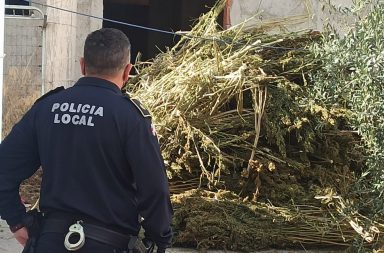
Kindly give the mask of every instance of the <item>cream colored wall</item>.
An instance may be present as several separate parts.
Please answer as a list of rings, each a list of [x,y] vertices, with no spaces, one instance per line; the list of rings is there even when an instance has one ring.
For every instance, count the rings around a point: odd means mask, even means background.
[[[46,30],[46,88],[49,90],[57,86],[68,86],[73,80],[74,64],[75,60],[76,32],[77,19],[75,15],[70,13],[51,8],[47,8],[47,12],[48,24]],[[64,1],[47,0],[47,4],[55,6],[60,8],[72,10],[77,10],[77,0],[62,0]]]
[[[48,24],[46,30],[46,86],[48,90],[58,86],[70,87],[81,76],[79,68],[79,59],[82,55],[84,41],[87,35],[92,31],[102,27],[102,21],[58,10],[48,7],[46,11],[48,19]],[[47,0],[47,4],[53,6],[86,14],[102,17],[103,13],[103,0]]]
[[[273,27],[275,32],[282,31],[299,31],[305,29],[322,30],[325,23],[329,22],[342,30],[344,29],[343,25],[338,16],[330,15],[327,11],[323,11],[323,5],[321,0],[232,0],[232,4],[230,12],[231,18],[231,24],[236,25],[248,19],[247,26],[260,26],[260,25]],[[333,0],[331,1],[334,6],[345,7],[351,6],[353,0]]]
[[[83,55],[83,48],[86,37],[90,32],[102,28],[102,21],[98,19],[91,18],[83,16],[78,16],[77,19],[76,45],[74,73],[73,71],[74,76],[73,79],[77,80],[81,75],[79,64],[79,60]],[[98,17],[103,17],[103,0],[78,0],[77,10],[81,13],[91,14]]]

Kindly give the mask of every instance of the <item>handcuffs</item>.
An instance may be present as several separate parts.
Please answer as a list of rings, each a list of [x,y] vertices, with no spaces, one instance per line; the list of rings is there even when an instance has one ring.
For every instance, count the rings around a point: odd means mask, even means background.
[[[69,230],[65,237],[64,244],[65,248],[69,251],[76,251],[83,247],[83,246],[85,243],[85,236],[83,226],[81,225],[82,221],[77,221],[77,223],[70,226],[69,229]],[[72,236],[75,236],[73,235],[77,235],[79,236],[79,240],[75,243],[72,243],[69,241]]]
[[[70,251],[76,251],[80,249],[84,246],[85,242],[85,235],[83,226],[80,224],[84,222],[82,220],[78,221],[69,227],[69,230],[65,237],[64,241],[64,245],[67,250]],[[148,253],[152,253],[154,249],[155,244],[151,241],[148,241],[150,240],[144,242],[139,239],[136,236],[131,238],[128,245],[129,251],[123,251],[126,252],[131,252]],[[70,239],[74,236],[78,236],[79,238],[77,242],[73,243],[70,242]]]

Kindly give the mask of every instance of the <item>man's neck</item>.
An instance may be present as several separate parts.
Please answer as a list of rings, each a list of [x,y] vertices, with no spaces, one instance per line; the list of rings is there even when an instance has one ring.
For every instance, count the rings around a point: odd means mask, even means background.
[[[117,77],[114,77],[102,75],[87,75],[89,74],[85,75],[85,77],[93,77],[103,79],[113,83],[121,90],[123,85],[119,82]]]

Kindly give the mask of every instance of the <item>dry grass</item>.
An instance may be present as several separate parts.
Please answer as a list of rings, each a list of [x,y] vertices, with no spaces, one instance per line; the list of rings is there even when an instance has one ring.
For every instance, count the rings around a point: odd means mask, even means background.
[[[139,98],[151,112],[155,122],[173,193],[181,193],[181,205],[177,204],[177,195],[172,196],[176,209],[174,222],[175,242],[180,245],[247,251],[254,251],[260,247],[300,245],[320,246],[350,246],[356,240],[370,246],[382,240],[383,223],[366,226],[370,220],[361,215],[355,208],[357,201],[366,201],[349,190],[355,181],[353,170],[354,152],[345,151],[358,137],[351,135],[347,137],[344,132],[350,130],[345,125],[347,114],[343,108],[336,108],[332,113],[309,99],[311,81],[307,75],[317,70],[319,63],[315,61],[313,55],[306,47],[320,37],[318,33],[267,34],[257,28],[244,30],[241,25],[224,31],[219,30],[216,21],[224,0],[217,7],[202,17],[190,32],[173,48],[159,55],[150,63],[136,63],[138,75],[127,84],[127,91],[131,96]],[[237,203],[230,203],[215,196],[206,201],[205,195],[183,192],[184,190],[207,185],[211,191],[228,190],[236,194]],[[337,171],[345,171],[351,181],[340,187],[344,173],[339,175]],[[257,212],[260,206],[266,207],[262,201],[274,204],[262,213]],[[244,201],[252,201],[251,207],[243,207]]]
[[[24,114],[33,104],[40,95],[40,87],[38,83],[31,83],[35,78],[31,76],[31,72],[27,70],[29,69],[15,67],[11,67],[7,73],[6,77],[4,81],[3,114],[3,131],[2,133],[4,137],[10,132],[12,128],[21,118]]]
[[[228,250],[250,252],[271,247],[280,247],[287,248],[292,247],[317,248],[342,247],[339,249],[347,249],[353,242],[355,233],[346,222],[340,222],[335,218],[338,214],[326,207],[319,207],[307,205],[280,207],[275,206],[270,203],[265,203],[242,200],[239,196],[227,191],[212,192],[201,190],[192,190],[185,193],[171,196],[175,211],[173,227],[178,232],[175,241],[176,245],[190,244],[201,249],[223,248]]]
[[[8,135],[14,126],[30,108],[36,100],[36,99],[40,97],[40,83],[36,83],[34,80],[39,79],[32,75],[28,68],[11,67],[7,72],[4,82],[3,113],[3,127],[2,136],[4,137]],[[32,204],[37,200],[39,194],[42,171],[40,169],[37,173],[23,183],[20,188],[20,195],[25,202]]]
[[[288,134],[288,126],[281,123],[284,115],[293,121],[312,116],[298,107],[298,103],[293,99],[306,89],[299,85],[305,82],[304,77],[307,71],[314,68],[308,51],[301,49],[319,37],[317,33],[271,35],[258,28],[244,30],[241,25],[222,31],[216,21],[225,2],[221,0],[212,11],[202,16],[189,33],[181,39],[176,46],[164,53],[160,54],[149,64],[145,62],[136,64],[138,75],[130,80],[127,88],[130,96],[139,98],[151,112],[156,125],[165,161],[169,167],[168,174],[170,178],[200,177],[209,181],[209,186],[218,184],[223,175],[234,169],[239,173],[245,168],[249,172],[253,164],[262,141],[276,144],[285,157],[286,149],[284,137]],[[283,111],[282,107],[292,109]],[[293,94],[287,94],[291,89]]]

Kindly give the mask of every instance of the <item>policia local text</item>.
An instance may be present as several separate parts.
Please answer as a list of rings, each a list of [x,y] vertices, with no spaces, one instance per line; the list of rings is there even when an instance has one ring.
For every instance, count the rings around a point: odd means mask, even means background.
[[[54,103],[50,112],[55,113],[54,118],[54,124],[66,124],[81,125],[94,127],[93,116],[98,116],[103,117],[103,107],[87,104],[65,103]]]

